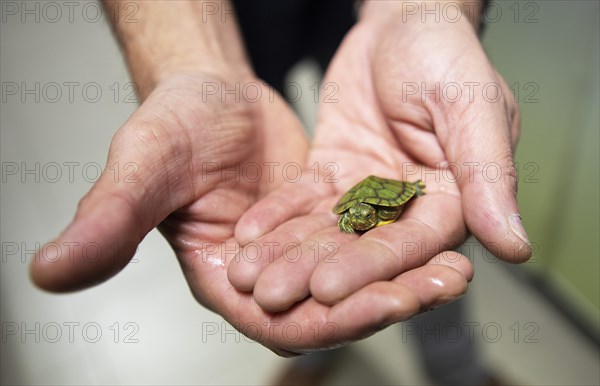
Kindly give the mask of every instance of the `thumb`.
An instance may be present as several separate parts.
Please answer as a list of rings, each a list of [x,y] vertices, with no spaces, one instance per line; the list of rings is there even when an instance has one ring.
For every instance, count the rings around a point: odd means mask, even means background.
[[[532,255],[532,248],[522,223],[517,203],[517,174],[513,159],[513,145],[518,138],[519,120],[517,105],[510,106],[512,111],[507,113],[501,100],[497,103],[482,102],[462,115],[460,119],[454,120],[459,127],[450,128],[444,146],[448,160],[456,166],[455,172],[461,193],[465,220],[470,231],[488,250],[501,259],[509,262],[518,263],[526,261]]]
[[[125,267],[135,253],[138,245],[149,231],[157,225],[176,208],[168,206],[174,204],[174,198],[168,199],[166,166],[156,161],[162,159],[158,143],[149,140],[150,136],[124,126],[115,137],[111,146],[108,162],[111,167],[107,168],[92,188],[79,203],[74,219],[57,238],[40,249],[35,256],[30,267],[30,275],[35,284],[46,290],[60,292],[79,290],[99,283],[108,279]],[[115,173],[115,168],[119,168],[119,173]]]
[[[129,261],[134,254],[137,246],[149,230],[138,219],[139,209],[127,199],[127,195],[114,192],[104,182],[100,182],[81,200],[74,218],[58,238],[42,247],[35,256],[29,271],[35,284],[44,289],[59,292],[78,290],[102,282],[120,271]]]

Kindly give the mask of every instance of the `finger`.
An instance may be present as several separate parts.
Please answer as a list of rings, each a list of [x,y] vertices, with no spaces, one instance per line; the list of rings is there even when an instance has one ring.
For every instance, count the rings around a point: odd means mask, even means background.
[[[411,202],[399,220],[394,223],[372,229],[363,235],[358,241],[342,246],[336,256],[339,261],[335,264],[319,264],[314,271],[310,283],[310,292],[317,300],[326,304],[334,304],[370,283],[385,280],[389,280],[403,272],[423,265],[439,252],[457,247],[466,239],[466,230],[463,222],[459,197],[453,195],[431,191]],[[430,190],[435,189],[432,184]]]
[[[400,283],[392,282],[376,282],[370,284],[346,299],[332,307],[329,316],[329,321],[335,324],[338,330],[336,338],[341,341],[348,339],[355,340],[366,337],[394,323],[408,319],[418,313],[420,309],[419,299],[411,289]]]
[[[333,306],[329,314],[329,322],[334,323],[339,331],[336,338],[342,341],[349,338],[356,339],[367,336],[394,323],[406,320],[420,312],[453,301],[464,294],[467,288],[467,281],[463,274],[447,265],[435,264],[429,264],[422,267],[406,272],[387,282],[376,282],[370,284]],[[462,257],[455,259],[464,264]]]
[[[317,265],[321,262],[325,264],[335,264],[336,258],[336,253],[340,246],[357,239],[357,235],[341,233],[333,221],[330,226],[312,235],[292,250],[286,252],[283,257],[266,267],[258,279],[253,293],[256,301],[264,310],[271,312],[280,312],[286,310],[292,306],[310,295],[309,286],[311,274]]]
[[[310,212],[319,202],[320,198],[326,195],[330,187],[325,184],[315,183],[312,176],[304,172],[299,181],[295,182],[291,180],[284,183],[284,186],[270,194],[254,205],[241,217],[236,226],[235,231],[235,237],[242,246],[271,231],[281,224],[290,219],[304,215]]]
[[[419,299],[411,289],[401,283],[391,282],[381,282],[373,283],[333,307],[329,307],[309,298],[285,312],[275,314],[267,313],[254,302],[251,295],[231,291],[231,287],[224,286],[225,282],[220,282],[213,290],[220,288],[219,294],[227,294],[227,296],[217,299],[205,290],[198,294],[205,299],[211,298],[215,305],[214,309],[224,316],[231,324],[243,334],[263,344],[281,356],[292,356],[298,353],[308,353],[315,350],[338,347],[366,337],[392,324],[406,320],[420,312],[421,306]],[[454,286],[451,282],[446,284]]]
[[[230,263],[227,270],[228,278],[232,285],[241,291],[252,291],[259,276],[268,265],[272,264],[282,256],[293,256],[296,247],[310,235],[328,226],[336,223],[333,215],[321,213],[298,217],[291,220],[281,225],[274,230],[246,245]]]
[[[205,264],[202,259],[189,256],[179,256],[183,263],[184,272],[198,301],[221,315],[243,334],[265,345],[280,355],[288,356],[299,353],[340,346],[369,335],[390,324],[407,319],[419,312],[422,308],[420,300],[415,291],[402,283],[392,282],[382,282],[372,283],[333,307],[328,307],[312,298],[308,298],[286,311],[274,314],[265,312],[255,301],[251,294],[236,291],[226,279],[225,273],[219,264]],[[465,278],[456,271],[456,275],[437,275],[444,288],[457,288],[464,284]],[[233,257],[227,257],[226,264]]]
[[[460,113],[460,118],[454,115],[459,113],[451,109],[446,112],[449,116],[444,123],[439,125],[440,138],[449,161],[460,166],[461,175],[457,180],[462,196],[465,220],[469,229],[483,245],[505,261],[516,263],[526,261],[531,255],[532,251],[530,243],[522,223],[516,197],[517,187],[517,176],[513,159],[513,144],[519,132],[515,128],[518,124],[518,113],[516,105],[507,99],[501,97],[499,101],[482,100],[478,99]],[[496,84],[500,85],[503,95],[510,95],[510,92],[502,80],[498,77]]]
[[[432,265],[434,264],[447,266],[454,269],[463,275],[468,282],[472,281],[474,274],[474,270],[473,265],[467,257],[455,251],[444,251],[428,261],[425,265]]]
[[[264,345],[279,355],[286,356],[292,356],[301,351],[324,347],[323,340],[312,334],[316,324],[322,326],[326,325],[327,306],[320,304],[313,299],[309,299],[297,307],[284,313],[272,314],[265,312],[255,301],[251,293],[237,291],[228,280],[222,266],[230,263],[234,257],[223,255],[225,260],[216,264],[206,264],[202,255],[197,255],[195,250],[176,255],[180,261],[186,278],[197,301],[211,310],[221,315],[236,329],[246,336]],[[236,240],[229,240],[225,243],[236,243]]]
[[[411,289],[417,296],[421,305],[421,310],[426,311],[441,305],[449,303],[455,300],[464,294],[467,289],[468,282],[472,276],[472,267],[467,258],[455,252],[448,251],[437,255],[433,258],[424,266],[405,272],[393,279],[394,282],[400,283]]]
[[[30,268],[31,279],[40,287],[52,291],[70,291],[84,288],[102,282],[120,271],[128,262],[145,235],[179,205],[185,201],[186,188],[170,182],[168,176],[176,171],[185,162],[184,157],[170,157],[174,160],[167,167],[159,161],[171,156],[161,146],[160,137],[167,134],[143,124],[146,120],[146,114],[155,114],[140,108],[123,129],[118,132],[112,143],[106,169],[93,187],[80,202],[73,220],[51,245],[50,250],[46,246],[38,252]]]
[[[219,276],[222,271],[205,264],[199,264],[198,269],[186,271],[190,283],[205,283],[210,285],[196,286],[194,293],[199,301],[219,313],[243,334],[263,344],[280,355],[289,356],[295,353],[305,353],[320,349],[338,347],[371,334],[392,323],[407,319],[420,311],[420,301],[411,290],[402,284],[390,282],[374,283],[357,294],[332,308],[309,298],[286,311],[274,314],[266,312],[255,302],[251,294],[234,291],[228,282]]]
[[[202,255],[197,255],[197,251],[188,251],[178,255],[185,275],[195,297],[200,303],[222,316],[235,328],[243,334],[256,341],[266,346],[278,354],[284,356],[291,356],[298,353],[333,347],[342,343],[337,337],[338,328],[334,324],[328,321],[329,307],[309,298],[285,312],[273,314],[267,312],[256,303],[252,294],[240,292],[233,288],[227,279],[221,264],[206,264]],[[234,258],[229,255],[223,255],[225,267]],[[236,241],[230,239],[228,243]]]
[[[82,200],[72,221],[61,235],[38,252],[31,266],[31,277],[38,286],[47,290],[59,292],[77,290],[104,281],[121,270],[134,254],[139,244],[147,232],[152,229],[153,219],[146,216],[144,206],[135,201],[127,191],[116,190],[106,178],[102,178]],[[41,251],[50,251],[50,255],[46,252],[42,254]]]

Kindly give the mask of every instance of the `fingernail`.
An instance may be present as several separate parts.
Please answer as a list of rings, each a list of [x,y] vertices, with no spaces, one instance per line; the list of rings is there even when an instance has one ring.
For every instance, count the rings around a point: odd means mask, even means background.
[[[529,246],[530,242],[523,226],[521,216],[518,214],[513,214],[508,217],[510,227],[514,234],[516,235],[522,240]]]
[[[460,294],[455,296],[449,296],[441,297],[435,300],[429,307],[427,311],[432,311],[440,307],[453,302],[464,296],[464,292]]]

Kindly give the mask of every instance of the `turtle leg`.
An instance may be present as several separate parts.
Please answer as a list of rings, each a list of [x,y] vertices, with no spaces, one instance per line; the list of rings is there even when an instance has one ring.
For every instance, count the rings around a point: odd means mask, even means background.
[[[380,226],[384,225],[389,224],[397,220],[401,213],[403,209],[404,205],[393,208],[379,208],[378,213],[379,220],[376,226]]]
[[[338,221],[338,226],[341,231],[345,233],[353,233],[355,232],[350,223],[350,215],[347,211],[340,216],[340,217]]]
[[[416,190],[415,196],[421,196],[425,194],[426,192],[426,187],[424,183],[420,180],[419,180],[414,183]]]

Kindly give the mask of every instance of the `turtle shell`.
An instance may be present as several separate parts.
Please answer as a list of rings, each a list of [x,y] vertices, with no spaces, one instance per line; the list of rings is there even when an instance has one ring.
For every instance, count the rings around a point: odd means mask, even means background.
[[[416,183],[383,178],[371,175],[357,184],[341,197],[333,209],[334,214],[341,214],[353,206],[358,203],[364,203],[387,207],[394,207],[402,205],[412,198],[417,192],[417,187]]]

